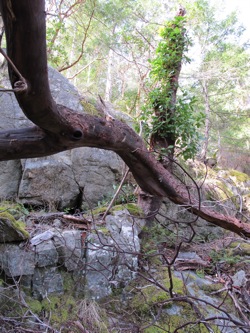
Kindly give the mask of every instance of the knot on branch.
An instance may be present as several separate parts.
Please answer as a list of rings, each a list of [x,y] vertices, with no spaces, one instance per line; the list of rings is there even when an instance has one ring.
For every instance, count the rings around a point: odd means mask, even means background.
[[[72,138],[75,140],[80,140],[83,136],[83,132],[79,129],[75,129],[75,130],[72,135]]]
[[[25,79],[23,78],[24,79],[15,82],[14,85],[14,90],[13,88],[14,92],[20,93],[18,92],[23,92],[27,90],[28,86]]]

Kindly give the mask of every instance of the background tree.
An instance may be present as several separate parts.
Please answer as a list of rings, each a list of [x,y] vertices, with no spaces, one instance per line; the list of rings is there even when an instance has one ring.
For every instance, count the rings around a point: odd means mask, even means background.
[[[194,113],[192,107],[194,100],[185,92],[179,92],[179,80],[182,64],[191,60],[187,57],[187,51],[191,41],[188,37],[185,26],[185,10],[181,8],[174,19],[167,22],[165,27],[163,27],[160,34],[162,38],[156,50],[156,57],[150,61],[152,68],[150,74],[153,87],[149,94],[148,100],[141,118],[145,123],[146,136],[150,139],[150,150],[158,150],[161,162],[166,166],[172,163],[174,156],[182,155],[185,159],[194,157],[196,152],[199,138],[197,130],[202,124],[203,117],[202,113]]]
[[[224,18],[218,17],[218,6],[213,6],[206,0],[200,0],[187,5],[189,31],[193,39],[196,50],[199,50],[200,58],[195,64],[196,68],[191,64],[188,71],[185,76],[189,81],[189,89],[197,98],[199,110],[203,110],[206,115],[205,125],[203,139],[201,143],[200,156],[202,160],[206,159],[208,155],[212,156],[217,155],[218,159],[227,150],[241,150],[243,154],[247,149],[246,128],[249,128],[248,118],[249,114],[248,106],[249,72],[249,60],[248,44],[244,42],[242,38],[244,29],[239,23],[235,11]]]

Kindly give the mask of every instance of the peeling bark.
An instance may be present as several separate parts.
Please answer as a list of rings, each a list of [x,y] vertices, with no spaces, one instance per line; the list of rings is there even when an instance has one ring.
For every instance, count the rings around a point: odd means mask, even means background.
[[[160,164],[146,148],[141,138],[127,125],[117,120],[106,119],[78,113],[63,106],[56,104],[51,95],[48,80],[45,33],[45,15],[44,0],[0,0],[0,8],[4,20],[7,42],[7,51],[8,55],[26,80],[28,84],[28,91],[20,93],[15,93],[18,102],[24,113],[36,126],[24,129],[4,131],[0,132],[0,161],[15,159],[47,156],[66,150],[84,146],[101,148],[114,151],[121,157],[128,166],[138,184],[144,191],[161,198],[166,196],[175,203],[185,207],[195,214],[214,224],[243,236],[250,237],[250,224],[246,224],[235,218],[220,214],[207,208],[200,208],[198,200],[194,197],[190,197],[185,186]],[[9,74],[12,87],[18,79],[13,69],[9,65]]]

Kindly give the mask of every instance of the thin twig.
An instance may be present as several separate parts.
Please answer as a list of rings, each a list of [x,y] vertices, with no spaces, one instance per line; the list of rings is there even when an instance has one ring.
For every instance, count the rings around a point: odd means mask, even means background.
[[[104,214],[102,218],[102,220],[105,220],[106,217],[114,203],[124,183],[126,179],[129,172],[129,168],[126,168],[126,170],[122,179],[118,188],[111,201]]]

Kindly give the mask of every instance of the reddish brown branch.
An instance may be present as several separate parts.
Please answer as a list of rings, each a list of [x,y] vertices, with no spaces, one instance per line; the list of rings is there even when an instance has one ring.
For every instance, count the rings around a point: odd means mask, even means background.
[[[63,106],[57,105],[51,95],[48,81],[45,30],[45,7],[44,0],[35,1],[31,0],[1,0],[0,5],[1,12],[4,20],[7,43],[7,52],[9,57],[29,84],[27,92],[16,94],[17,101],[25,114],[37,127],[17,130],[5,131],[0,133],[0,161],[6,160],[46,156],[70,149],[87,146],[100,148],[114,151],[121,157],[128,166],[139,186],[146,192],[159,197],[167,197],[175,203],[185,207],[198,216],[214,224],[243,236],[250,237],[250,224],[244,223],[235,218],[220,214],[207,208],[199,208],[199,201],[194,197],[190,198],[184,185],[159,163],[146,148],[143,141],[129,126],[117,120],[109,120],[88,115],[79,114]],[[12,85],[19,79],[13,69],[9,67],[10,78]]]

